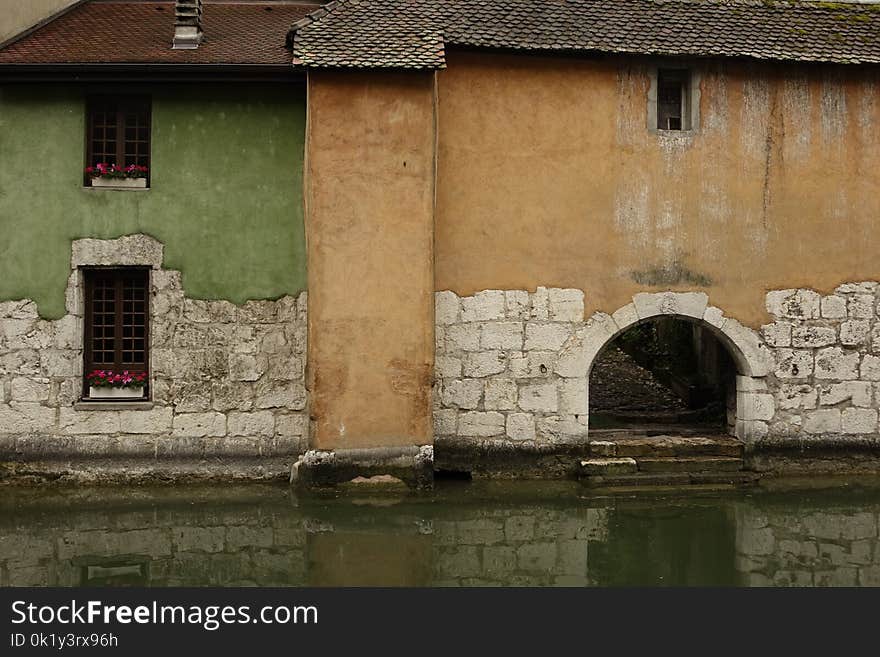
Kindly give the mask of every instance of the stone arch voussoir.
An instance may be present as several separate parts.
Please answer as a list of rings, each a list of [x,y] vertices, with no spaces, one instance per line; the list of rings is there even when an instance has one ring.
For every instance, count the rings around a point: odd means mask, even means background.
[[[595,313],[564,346],[557,363],[556,372],[560,377],[578,380],[584,388],[583,393],[588,398],[589,376],[594,362],[603,349],[626,329],[655,317],[670,316],[699,323],[712,331],[727,348],[737,367],[737,415],[736,436],[749,442],[766,434],[766,421],[771,420],[775,407],[773,397],[767,392],[766,377],[772,369],[772,354],[762,341],[758,333],[732,318],[725,317],[722,310],[708,304],[708,296],[701,292],[678,292],[667,291],[655,293],[637,293],[632,301],[612,314]]]

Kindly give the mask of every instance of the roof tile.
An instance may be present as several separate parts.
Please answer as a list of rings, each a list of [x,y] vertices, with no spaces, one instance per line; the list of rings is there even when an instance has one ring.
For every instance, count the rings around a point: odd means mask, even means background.
[[[198,49],[190,50],[171,50],[174,27],[174,3],[137,0],[92,0],[75,8],[0,50],[0,64],[136,64],[141,63],[174,64],[222,64],[289,65],[291,57],[284,44],[290,25],[318,7],[318,3],[264,2],[234,3],[205,1],[203,20],[205,39]]]
[[[445,45],[533,51],[593,51],[666,55],[747,57],[756,59],[846,63],[880,63],[880,5],[761,0],[337,0],[294,24],[288,39],[293,42],[293,63],[309,67],[396,68],[443,68]]]

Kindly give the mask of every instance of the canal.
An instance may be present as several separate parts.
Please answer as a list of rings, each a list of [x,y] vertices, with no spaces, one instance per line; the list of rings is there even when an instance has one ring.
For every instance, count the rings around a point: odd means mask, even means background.
[[[50,586],[652,586],[880,586],[880,482],[874,480],[779,482],[772,489],[597,494],[572,482],[440,482],[432,493],[342,491],[298,497],[285,486],[250,485],[110,488],[3,488],[0,503],[0,585]]]

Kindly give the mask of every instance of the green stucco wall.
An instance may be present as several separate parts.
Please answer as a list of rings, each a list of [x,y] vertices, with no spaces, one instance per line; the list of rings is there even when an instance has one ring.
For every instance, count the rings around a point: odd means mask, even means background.
[[[106,87],[42,85],[6,85],[0,91],[0,300],[30,298],[38,303],[41,316],[56,319],[64,314],[64,292],[68,276],[71,240],[85,237],[112,238],[141,231],[165,243],[165,268],[182,270],[186,295],[197,298],[227,299],[236,303],[297,293],[306,287],[306,273],[302,205],[302,171],[305,112],[304,90],[297,85],[191,83],[117,88],[118,92],[149,94],[152,98],[152,144],[151,189],[142,193],[83,189],[86,95],[109,91]]]

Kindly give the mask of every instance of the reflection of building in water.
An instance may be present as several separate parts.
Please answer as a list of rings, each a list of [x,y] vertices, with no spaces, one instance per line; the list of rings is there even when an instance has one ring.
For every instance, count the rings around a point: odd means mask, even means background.
[[[880,585],[879,492],[859,494],[850,489],[845,502],[827,494],[768,494],[745,497],[650,497],[578,499],[575,495],[547,500],[503,503],[444,495],[432,500],[382,499],[356,504],[343,500],[292,500],[282,488],[245,489],[218,496],[213,489],[154,492],[139,500],[111,500],[89,493],[67,500],[60,494],[29,501],[25,491],[8,490],[0,504],[0,586],[75,586],[337,586],[342,585],[439,586],[786,585]]]
[[[664,503],[648,498],[644,500],[633,500],[608,513],[607,539],[591,545],[590,571],[592,584],[606,586],[733,586],[738,582],[734,561],[735,530],[730,506],[712,501],[693,500],[686,504]]]
[[[108,499],[103,504],[100,498],[65,503],[59,496],[47,497],[45,503],[4,511],[0,523],[0,585],[25,586],[135,585],[140,586],[298,586],[304,584],[304,559],[305,531],[302,522],[288,516],[284,496],[259,494],[233,490],[231,499],[210,490],[193,493],[186,489],[176,492],[169,491],[143,500]],[[99,494],[111,498],[117,494],[105,491]]]
[[[435,520],[433,564],[436,586],[481,586],[485,585],[508,586],[589,586],[589,547],[592,542],[605,540],[606,510],[590,508],[568,508],[515,507],[488,511],[479,511],[463,514],[447,511],[442,518]]]
[[[81,573],[80,582],[86,586],[146,586],[150,583],[149,568],[149,559],[145,557],[136,557],[129,560],[114,558],[108,559],[74,559],[73,563],[79,561],[83,564]]]
[[[880,540],[878,536],[878,506],[860,509],[849,503],[834,508],[820,510],[806,506],[799,512],[771,506],[736,505],[737,551],[737,568],[742,575],[742,584],[755,586],[880,586]]]

